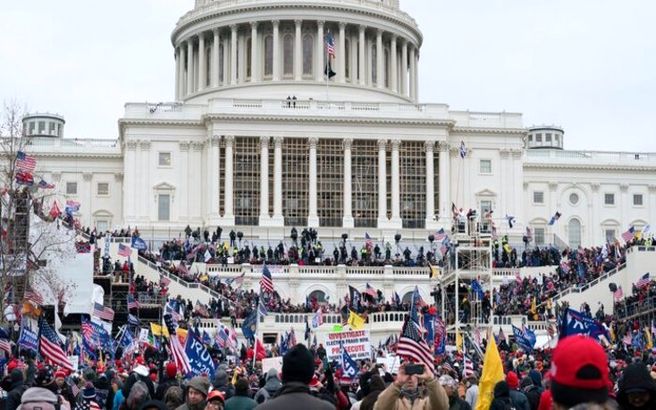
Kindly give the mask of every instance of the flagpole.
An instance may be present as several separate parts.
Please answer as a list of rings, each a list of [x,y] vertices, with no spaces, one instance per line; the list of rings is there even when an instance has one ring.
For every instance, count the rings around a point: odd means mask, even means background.
[[[256,308],[256,317],[255,336],[254,340],[253,357],[253,363],[252,365],[254,371],[255,367],[257,355],[257,347],[258,329],[259,325],[260,313],[259,305],[261,302],[261,293],[260,291],[260,295],[258,298],[258,304]]]

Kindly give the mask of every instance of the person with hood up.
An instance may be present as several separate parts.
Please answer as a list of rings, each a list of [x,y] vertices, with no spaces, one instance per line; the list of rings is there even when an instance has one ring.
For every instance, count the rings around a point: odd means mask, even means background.
[[[155,394],[155,398],[158,400],[164,400],[165,395],[168,389],[173,386],[179,386],[179,383],[176,377],[177,375],[177,365],[172,361],[170,361],[166,364],[165,369],[164,380],[158,385]]]
[[[639,410],[656,409],[656,382],[652,379],[650,374],[646,367],[643,363],[638,362],[630,365],[625,368],[618,383],[618,388],[617,401],[621,410]]]
[[[220,365],[215,373],[215,377],[213,385],[214,389],[215,389],[223,393],[225,400],[227,400],[233,396],[235,392],[234,387],[230,384],[228,380],[228,376],[225,365]]]
[[[423,373],[419,375],[408,375],[405,371],[406,363],[400,367],[395,381],[379,395],[373,410],[447,410],[449,407],[449,400],[445,390],[437,381],[429,368],[425,367]],[[426,394],[418,388],[421,382],[425,385]]]
[[[265,383],[263,387],[257,391],[253,399],[259,404],[263,403],[276,395],[282,386],[282,384],[278,377],[278,371],[274,368],[268,369],[265,379]]]
[[[543,391],[542,384],[542,378],[540,373],[537,370],[533,369],[529,371],[528,376],[524,377],[520,385],[522,391],[526,396],[528,400],[529,404],[531,410],[537,410],[539,406],[541,396]]]
[[[24,378],[23,371],[19,368],[14,368],[10,373],[9,382],[10,380],[8,393],[5,406],[5,410],[16,410],[21,403],[21,397],[27,389],[24,383]]]
[[[303,344],[297,344],[288,351],[283,358],[282,373],[282,379],[283,385],[276,397],[258,405],[255,409],[262,410],[303,410],[307,409],[320,410],[334,410],[335,406],[325,401],[311,395],[309,385],[314,375],[314,359],[312,354]]]
[[[191,379],[187,384],[186,389],[186,403],[180,406],[175,410],[203,410],[206,405],[206,400],[209,390],[209,382],[206,377],[196,376]]]
[[[235,395],[229,399],[225,403],[225,410],[252,410],[257,406],[257,402],[252,399],[248,397],[249,389],[249,381],[245,378],[241,377],[236,381],[235,386]]]
[[[530,406],[526,395],[522,391],[518,390],[519,386],[519,379],[516,373],[512,371],[509,371],[506,376],[506,382],[510,391],[510,396],[514,406],[518,410],[530,410]]]
[[[40,387],[33,387],[26,390],[22,396],[21,404],[17,408],[20,410],[55,410],[58,403],[58,398],[51,390]]]
[[[494,398],[492,402],[489,410],[510,410],[514,408],[510,395],[510,390],[506,381],[502,380],[495,385],[494,390]]]

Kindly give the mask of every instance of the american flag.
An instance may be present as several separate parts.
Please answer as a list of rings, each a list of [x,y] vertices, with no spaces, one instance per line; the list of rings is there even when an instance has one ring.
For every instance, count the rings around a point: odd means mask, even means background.
[[[131,255],[132,249],[128,246],[121,244],[119,244],[118,255],[129,258]]]
[[[55,185],[47,182],[45,180],[41,179],[38,184],[38,187],[42,189],[51,189],[55,188]]]
[[[139,303],[132,295],[128,294],[127,297],[127,303],[128,309],[138,309],[139,307]]]
[[[294,346],[296,346],[297,342],[296,335],[295,337],[295,332],[293,328],[291,328],[288,338],[288,345],[290,348]]]
[[[11,354],[11,345],[8,339],[0,339],[0,350],[7,352],[9,354]]]
[[[177,367],[181,372],[184,375],[188,374],[191,370],[191,366],[187,355],[184,348],[181,344],[180,340],[176,335],[176,330],[170,315],[164,315],[165,322],[169,332],[170,337],[169,338],[170,347],[172,356]]]
[[[42,319],[40,321],[40,350],[41,354],[47,361],[64,368],[72,371],[74,370],[67,356],[64,352],[62,348],[58,337],[50,326]]]
[[[226,343],[228,339],[229,336],[227,331],[226,330],[223,325],[217,330],[215,337],[215,342],[218,347],[222,349],[226,347]]]
[[[623,296],[623,292],[622,287],[618,287],[616,291],[613,293],[614,299],[616,302],[621,300]]]
[[[367,283],[365,291],[363,293],[370,295],[372,298],[376,298],[377,296],[377,294],[376,289]]]
[[[160,286],[166,288],[168,287],[171,281],[170,279],[164,276],[161,276],[160,279]]]
[[[271,273],[266,265],[263,266],[261,281],[260,279],[260,288],[261,292],[268,292],[272,293],[273,291],[273,283]]]
[[[33,173],[35,169],[36,165],[36,160],[34,156],[28,155],[21,151],[17,151],[16,160],[15,164],[17,170],[28,173]]]
[[[335,57],[336,53],[335,44],[335,40],[333,35],[332,32],[328,31],[327,35],[325,36],[325,40],[326,52],[329,58],[330,57]]]
[[[626,242],[628,242],[634,238],[635,230],[635,229],[632,225],[626,232],[622,233],[622,239]]]
[[[650,281],[650,273],[645,273],[636,283],[636,287],[640,289],[645,287],[649,285]]]
[[[37,293],[31,289],[26,289],[24,295],[24,299],[38,306],[39,306],[43,305],[44,301],[41,295]]]
[[[474,374],[474,368],[473,361],[466,355],[464,355],[464,361],[463,378],[465,378],[473,374]]]
[[[420,334],[416,324],[411,319],[406,319],[400,336],[397,345],[397,355],[405,357],[412,360],[423,364],[432,371],[434,371],[434,360],[432,350]]]
[[[240,288],[243,284],[245,273],[243,273],[239,276],[226,279],[226,284],[233,287],[233,283],[235,288]]]
[[[93,315],[101,319],[108,321],[113,321],[114,317],[114,312],[111,308],[105,307],[102,305],[98,303],[94,303],[94,308]]]
[[[312,319],[312,327],[315,328],[316,328],[322,325],[323,323],[323,313],[320,307],[316,312]]]

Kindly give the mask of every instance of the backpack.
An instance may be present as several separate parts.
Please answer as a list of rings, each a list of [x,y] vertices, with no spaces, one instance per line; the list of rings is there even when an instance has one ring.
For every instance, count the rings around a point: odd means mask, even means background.
[[[37,387],[33,387],[26,390],[23,394],[21,400],[21,404],[17,410],[60,410],[59,398],[52,392],[44,388]]]

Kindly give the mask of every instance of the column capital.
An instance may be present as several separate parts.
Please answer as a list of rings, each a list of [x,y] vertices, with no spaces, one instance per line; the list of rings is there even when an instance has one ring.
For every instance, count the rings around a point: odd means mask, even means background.
[[[629,187],[630,186],[626,183],[622,183],[619,185],[620,187],[621,192],[627,192]]]
[[[90,172],[83,172],[83,180],[86,181],[91,181],[93,174]]]
[[[390,141],[392,148],[392,150],[397,151],[398,151],[401,144],[401,140],[397,139],[393,139]]]
[[[425,141],[424,145],[425,147],[425,151],[428,152],[434,152],[435,146],[435,141]]]
[[[221,137],[220,135],[212,135],[209,139],[210,145],[213,147],[217,147],[220,145]]]
[[[600,184],[598,182],[594,182],[589,184],[593,192],[597,193],[600,187]]]
[[[232,32],[236,32],[238,27],[238,25],[236,24],[232,24],[231,23],[230,28]]]
[[[216,37],[217,36],[220,34],[220,28],[218,27],[216,29],[215,27],[212,31]]]
[[[136,150],[137,146],[137,141],[127,141],[125,144],[126,148],[129,150]]]
[[[344,22],[340,22],[339,21],[338,26],[340,29],[341,30],[345,29],[345,28],[347,24]]]
[[[190,146],[190,142],[188,141],[179,141],[179,146],[181,151],[188,151]]]
[[[280,20],[276,19],[275,19],[271,21],[273,26],[276,27],[278,27],[280,23]]]
[[[656,186],[655,184],[652,184],[648,185],[648,190],[651,194],[652,193],[656,192]]]
[[[439,151],[442,152],[448,152],[450,147],[449,146],[448,142],[444,141],[440,141],[438,145]]]
[[[253,21],[249,22],[249,23],[252,29],[257,29],[259,22],[257,21]]]
[[[390,41],[396,43],[398,38],[398,36],[396,34],[392,33],[389,34],[390,40]]]
[[[318,142],[318,138],[314,137],[310,137],[309,139],[308,137],[308,144],[311,149],[316,149]]]
[[[358,26],[359,30],[360,33],[364,33],[367,27],[368,26],[362,25],[360,25]]]
[[[273,138],[275,146],[277,147],[281,147],[284,141],[284,137],[278,136],[277,136]]]
[[[195,142],[191,142],[191,146],[194,151],[201,151],[204,145],[204,143],[200,141],[193,141]]]
[[[316,22],[318,26],[319,27],[323,27],[325,23],[325,21],[323,20],[317,20]]]
[[[269,146],[270,137],[268,136],[261,136],[260,139],[260,148],[268,148]]]
[[[114,173],[114,178],[116,182],[119,182],[123,180],[124,176],[123,172],[118,172]]]
[[[344,138],[342,141],[342,145],[344,150],[349,150],[352,148],[353,140],[352,138]]]
[[[141,140],[140,142],[140,146],[141,150],[150,150],[151,144],[151,142],[146,140]]]
[[[303,20],[301,19],[295,19],[294,22],[296,27],[299,28],[303,22]]]
[[[387,147],[388,141],[384,139],[379,139],[377,142],[377,143],[379,150],[385,150]]]
[[[234,142],[235,138],[235,136],[233,135],[226,135],[224,138],[226,145],[228,145],[232,146]]]
[[[376,28],[376,32],[377,36],[378,36],[382,37],[383,31],[382,29],[378,28]]]

